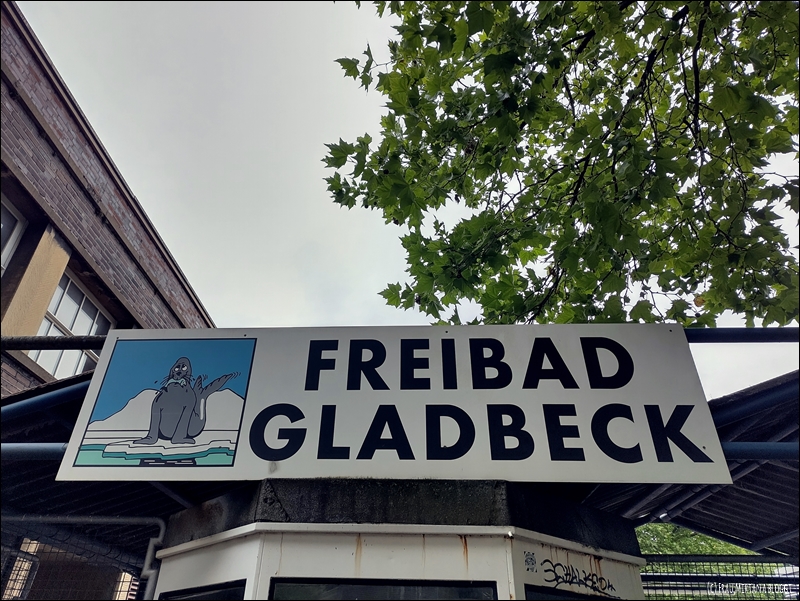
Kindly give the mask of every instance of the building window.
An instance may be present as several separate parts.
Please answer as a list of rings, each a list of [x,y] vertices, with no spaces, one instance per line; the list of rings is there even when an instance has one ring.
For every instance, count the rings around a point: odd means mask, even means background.
[[[16,249],[21,237],[27,223],[20,213],[13,207],[4,195],[2,195],[2,227],[1,231],[2,247],[2,273],[4,273],[12,255]]]
[[[319,599],[336,600],[359,599],[388,600],[392,599],[493,600],[498,599],[496,582],[480,581],[443,581],[333,578],[329,579],[309,578],[274,578],[270,579],[270,593],[267,599]],[[172,599],[185,599],[201,597],[168,597]]]
[[[92,301],[70,276],[64,273],[54,294],[37,335],[42,336],[66,336],[105,335],[113,325],[111,319],[98,308],[98,304]],[[98,358],[96,352],[80,350],[39,350],[30,352],[30,357],[58,379],[64,378],[94,369]]]

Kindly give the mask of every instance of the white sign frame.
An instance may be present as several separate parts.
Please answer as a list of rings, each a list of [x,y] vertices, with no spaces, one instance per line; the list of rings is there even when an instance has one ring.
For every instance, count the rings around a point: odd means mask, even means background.
[[[552,482],[728,484],[731,477],[682,327],[668,324],[569,325],[425,326],[175,330],[113,330],[109,334],[57,477],[61,480],[256,480],[267,478],[477,479]],[[184,380],[180,375],[181,366],[192,373]]]

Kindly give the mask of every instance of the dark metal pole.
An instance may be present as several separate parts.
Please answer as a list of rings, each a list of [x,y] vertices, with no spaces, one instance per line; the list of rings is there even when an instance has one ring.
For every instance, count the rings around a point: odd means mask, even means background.
[[[0,339],[0,346],[3,351],[18,350],[101,350],[107,337],[105,336],[25,336],[10,337],[2,336]]]
[[[733,327],[731,328],[685,328],[684,332],[689,343],[766,343],[795,343],[800,342],[800,328],[794,327],[766,328],[749,328]]]
[[[85,381],[62,388],[62,389],[41,394],[33,398],[20,401],[4,406],[0,410],[0,417],[3,421],[26,415],[33,412],[45,410],[54,406],[81,399],[85,396],[91,382]]]
[[[62,460],[68,443],[0,443],[0,457],[4,460]]]
[[[737,460],[786,460],[797,461],[800,457],[800,448],[797,442],[721,442],[722,448],[726,460],[730,461]]]

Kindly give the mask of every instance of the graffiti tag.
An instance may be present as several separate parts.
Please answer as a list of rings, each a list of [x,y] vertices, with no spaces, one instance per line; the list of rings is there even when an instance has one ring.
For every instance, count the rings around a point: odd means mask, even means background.
[[[554,583],[554,588],[558,588],[561,585],[582,587],[609,597],[619,598],[612,594],[616,590],[611,581],[593,572],[588,572],[570,565],[566,565],[561,563],[553,563],[550,559],[545,559],[540,563],[546,576],[544,582]]]

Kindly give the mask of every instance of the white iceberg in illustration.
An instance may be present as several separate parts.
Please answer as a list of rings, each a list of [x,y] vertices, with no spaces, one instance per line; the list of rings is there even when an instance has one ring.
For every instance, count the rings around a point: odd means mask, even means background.
[[[148,389],[131,398],[121,410],[105,419],[90,423],[81,446],[85,448],[103,448],[103,455],[109,457],[141,458],[149,456],[161,457],[166,460],[173,458],[193,458],[222,453],[234,454],[245,400],[228,388],[213,393],[208,397],[206,405],[206,422],[203,431],[195,437],[195,444],[176,444],[168,440],[160,440],[151,446],[132,443],[146,435],[149,427],[152,403],[159,391]]]

